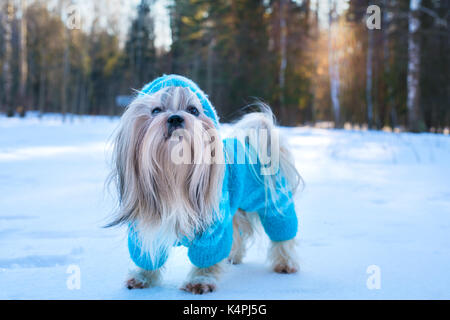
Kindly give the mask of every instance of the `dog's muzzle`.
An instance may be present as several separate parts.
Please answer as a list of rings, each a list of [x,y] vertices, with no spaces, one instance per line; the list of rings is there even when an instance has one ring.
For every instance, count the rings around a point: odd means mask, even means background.
[[[170,137],[175,130],[180,128],[184,128],[184,118],[178,115],[173,115],[169,117],[167,121],[168,131],[168,136]]]

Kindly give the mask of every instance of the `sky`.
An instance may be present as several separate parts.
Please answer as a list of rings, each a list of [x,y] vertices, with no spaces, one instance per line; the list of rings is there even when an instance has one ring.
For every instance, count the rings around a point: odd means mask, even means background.
[[[100,24],[105,27],[111,27],[119,31],[121,39],[125,39],[131,20],[135,15],[137,6],[142,0],[101,0],[91,1],[76,0],[72,1],[79,9],[83,29],[89,30],[95,16],[101,16]],[[169,12],[167,7],[173,0],[148,0],[151,4],[151,13],[155,23],[155,47],[169,49],[172,42],[171,38],[170,21]],[[325,0],[311,0],[313,10],[319,9],[319,17],[323,26],[327,26],[329,5],[329,1]],[[348,7],[348,0],[335,0],[337,4],[337,10],[339,14]],[[48,0],[49,7],[53,7],[61,1],[71,2],[68,0]],[[115,23],[110,21],[113,16]]]
[[[71,4],[75,5],[79,13],[81,20],[81,28],[88,31],[92,26],[95,17],[99,17],[99,24],[103,27],[110,28],[120,34],[121,40],[125,40],[131,21],[136,16],[136,9],[141,0],[97,0],[93,1],[79,0],[47,0],[46,2],[49,9],[56,9],[59,3],[64,3],[63,12],[67,12],[66,15],[69,14]],[[156,47],[170,48],[171,43],[171,35],[169,13],[167,7],[172,0],[148,0],[151,5],[151,14],[155,22],[155,43]]]
[[[317,10],[317,5],[319,8],[319,18],[320,22],[323,27],[327,27],[328,25],[329,4],[329,0],[311,0],[311,3],[313,10]],[[342,13],[342,12],[348,8],[348,1],[350,0],[334,0],[336,3],[336,9],[338,14]]]

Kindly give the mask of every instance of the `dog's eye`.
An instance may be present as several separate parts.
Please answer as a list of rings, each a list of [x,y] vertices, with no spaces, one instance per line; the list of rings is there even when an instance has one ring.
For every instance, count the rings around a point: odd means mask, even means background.
[[[199,110],[194,106],[188,106],[188,108],[186,109],[188,113],[193,114],[191,115],[198,116],[199,114]]]
[[[162,109],[160,107],[156,107],[152,110],[151,114],[152,112],[152,115],[156,115],[161,112],[162,112]]]

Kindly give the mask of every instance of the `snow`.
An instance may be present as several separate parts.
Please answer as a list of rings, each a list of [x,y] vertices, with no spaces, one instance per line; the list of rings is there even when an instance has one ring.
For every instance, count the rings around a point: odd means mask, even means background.
[[[306,183],[305,188],[295,199],[301,221],[298,252],[301,262],[301,272],[295,275],[281,275],[272,273],[266,260],[267,241],[256,240],[242,265],[228,267],[217,292],[202,296],[195,296],[179,290],[190,268],[185,248],[176,248],[170,256],[161,286],[149,289],[128,291],[123,285],[128,269],[134,267],[128,258],[125,229],[103,229],[113,206],[113,197],[105,190],[104,182],[108,172],[108,156],[110,151],[107,142],[117,124],[117,118],[97,117],[74,117],[63,123],[58,116],[49,115],[40,120],[34,116],[23,119],[0,118],[0,299],[399,299],[450,299],[450,137],[442,135],[374,132],[304,128],[282,129],[294,149],[296,164]],[[380,289],[369,290],[366,283],[371,275],[366,272],[373,264],[380,273]],[[80,270],[80,289],[72,288],[73,270]]]

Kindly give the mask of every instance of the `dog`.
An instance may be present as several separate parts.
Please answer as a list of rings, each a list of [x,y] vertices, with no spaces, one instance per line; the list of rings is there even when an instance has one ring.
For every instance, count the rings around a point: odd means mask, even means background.
[[[181,289],[196,294],[200,294],[215,291],[226,262],[241,264],[246,251],[247,243],[258,226],[262,225],[271,242],[269,254],[272,269],[278,273],[296,273],[299,268],[296,256],[296,238],[298,223],[293,199],[301,180],[290,151],[275,126],[273,116],[269,107],[261,103],[262,112],[249,113],[232,126],[233,132],[223,141],[220,136],[219,119],[214,108],[208,98],[194,82],[180,75],[163,75],[145,86],[127,108],[123,115],[114,141],[113,156],[113,168],[109,179],[116,185],[119,202],[113,221],[107,226],[124,225],[128,226],[128,246],[131,258],[137,267],[127,278],[126,287],[130,289],[151,287],[159,284],[162,270],[172,247],[182,245],[188,247],[188,255],[193,267]]]

